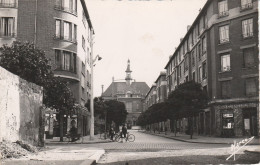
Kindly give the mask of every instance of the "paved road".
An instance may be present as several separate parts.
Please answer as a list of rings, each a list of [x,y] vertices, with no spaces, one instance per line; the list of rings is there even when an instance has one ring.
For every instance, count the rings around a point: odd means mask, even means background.
[[[90,144],[83,144],[84,146],[93,147],[101,147],[108,151],[109,150],[120,150],[118,151],[133,150],[137,151],[139,150],[143,151],[143,150],[147,151],[162,150],[173,150],[188,149],[192,149],[213,148],[217,148],[226,147],[230,145],[222,144],[208,144],[190,143],[182,142],[167,138],[151,135],[136,131],[130,131],[130,133],[134,134],[136,140],[133,142],[126,142],[122,143],[114,142],[110,143]]]

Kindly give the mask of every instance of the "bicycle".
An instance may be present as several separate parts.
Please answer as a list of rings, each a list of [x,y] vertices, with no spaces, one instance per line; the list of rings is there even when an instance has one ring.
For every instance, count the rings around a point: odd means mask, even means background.
[[[126,137],[121,137],[121,136],[119,133],[115,135],[115,141],[119,142],[121,138],[124,138],[126,141],[133,142],[135,141],[135,136],[133,134],[127,133]]]

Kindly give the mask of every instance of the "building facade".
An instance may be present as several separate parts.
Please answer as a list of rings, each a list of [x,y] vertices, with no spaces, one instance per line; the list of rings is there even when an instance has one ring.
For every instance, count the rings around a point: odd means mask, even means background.
[[[139,116],[143,111],[144,106],[143,105],[145,96],[149,89],[148,85],[144,82],[139,82],[133,81],[132,76],[131,78],[130,60],[128,60],[126,72],[126,75],[125,82],[115,82],[114,78],[113,81],[110,85],[105,91],[102,95],[103,100],[116,100],[124,103],[127,111],[128,113],[126,121],[128,128],[131,128],[132,126],[136,126],[136,121]]]
[[[195,117],[197,133],[203,135],[230,136],[259,136],[260,131],[259,128],[259,75],[258,71],[259,67],[258,48],[258,0],[208,0],[191,26],[188,26],[188,30],[168,62],[165,68],[167,71],[167,91],[168,93],[174,90],[176,86],[184,82],[193,80],[202,84],[203,90],[207,91],[210,100],[208,108]]]
[[[6,1],[2,0],[0,2],[0,47],[4,44],[11,45],[13,41],[31,42],[35,44],[37,48],[44,50],[46,55],[50,60],[50,63],[55,77],[60,77],[66,80],[69,84],[69,86],[77,103],[84,106],[87,101],[90,97],[91,84],[90,83],[90,57],[92,36],[94,32],[87,8],[84,0],[46,0],[42,1],[34,0],[10,0]],[[87,126],[83,126],[85,127],[84,134],[87,132]],[[85,125],[89,122],[84,121]]]

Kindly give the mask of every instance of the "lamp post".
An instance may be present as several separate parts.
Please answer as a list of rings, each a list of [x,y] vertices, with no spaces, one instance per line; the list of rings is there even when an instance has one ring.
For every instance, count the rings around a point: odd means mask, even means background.
[[[94,64],[97,59],[99,60],[103,59],[98,55],[96,56],[94,60],[93,57],[93,43],[94,45],[93,38],[94,32],[92,28],[90,35],[91,35],[90,38],[91,38],[90,45],[91,48],[90,59],[91,76],[91,88],[90,105],[90,111],[91,115],[90,124],[90,140],[93,140],[94,138],[94,106],[93,91],[94,87],[93,80],[93,70]]]

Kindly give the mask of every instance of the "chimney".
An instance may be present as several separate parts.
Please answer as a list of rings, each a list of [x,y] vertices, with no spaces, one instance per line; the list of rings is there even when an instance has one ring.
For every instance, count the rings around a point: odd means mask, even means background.
[[[172,57],[172,55],[170,55],[169,58],[170,60]]]
[[[187,27],[187,31],[189,31],[189,30],[191,26],[192,25],[188,25]]]
[[[182,42],[183,38],[180,38],[180,42]]]
[[[114,82],[114,75],[112,78],[112,82]]]

